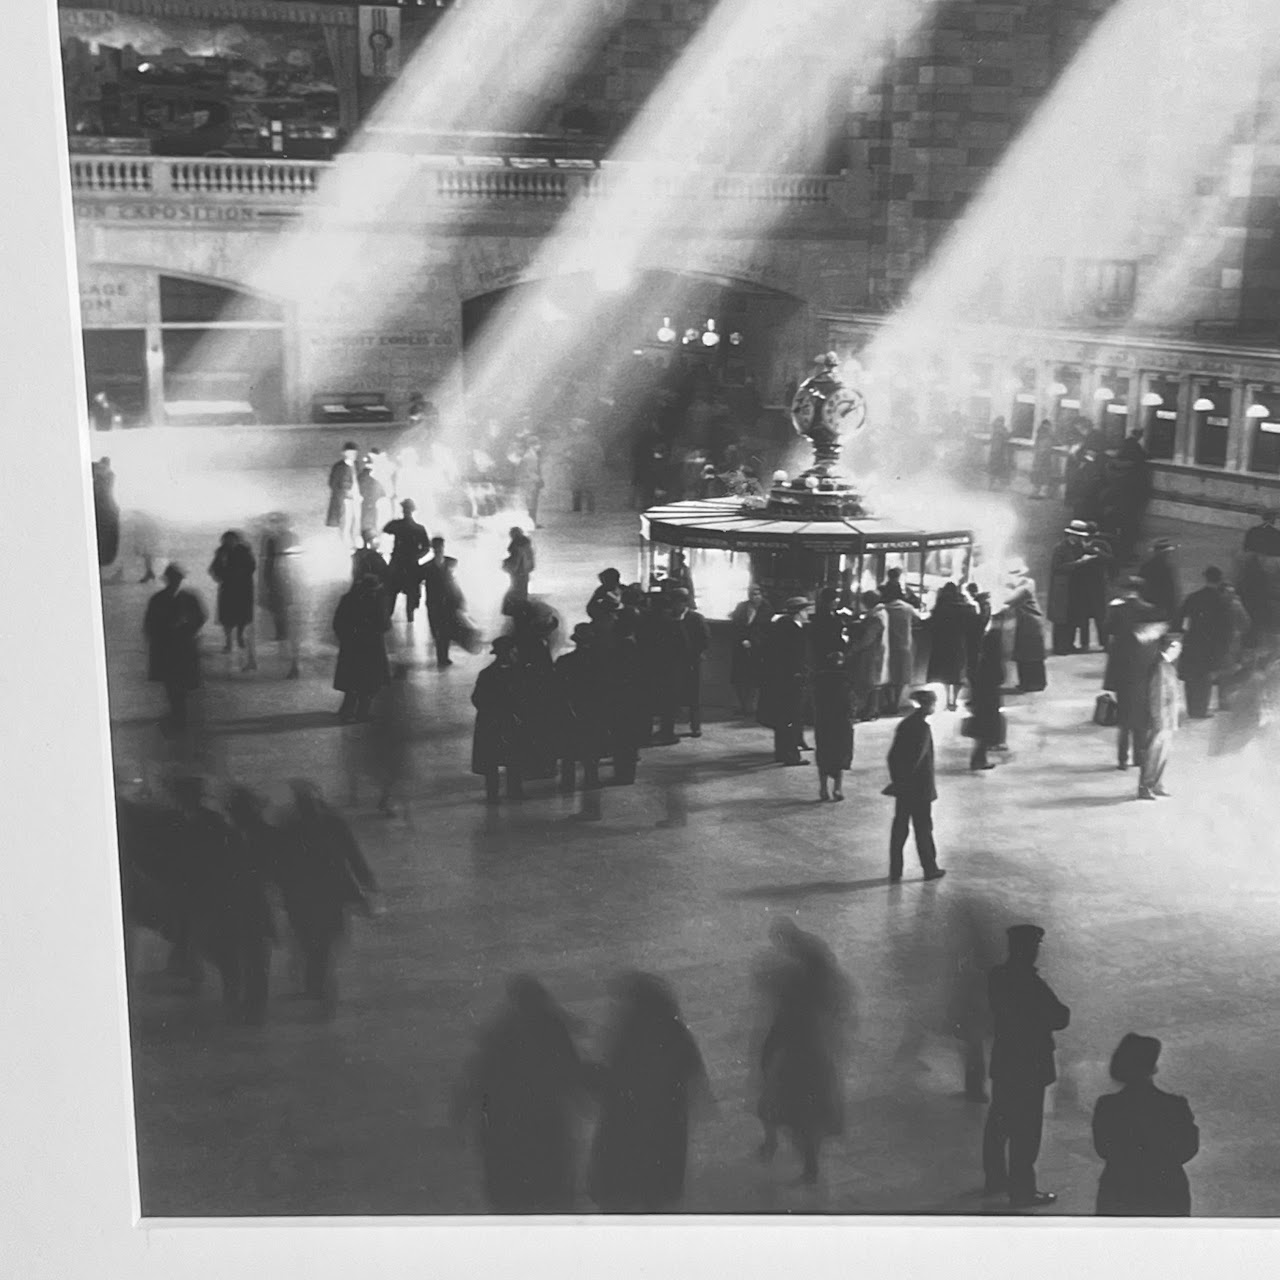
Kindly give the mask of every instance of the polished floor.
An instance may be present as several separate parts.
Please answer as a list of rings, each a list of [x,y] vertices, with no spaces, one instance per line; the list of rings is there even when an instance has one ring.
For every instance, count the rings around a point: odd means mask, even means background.
[[[446,674],[426,665],[425,637],[396,624],[395,645],[418,661],[410,687],[416,733],[405,812],[392,820],[377,815],[370,782],[349,793],[364,756],[360,732],[333,722],[332,649],[310,646],[301,681],[283,681],[284,663],[263,644],[256,673],[241,673],[208,628],[205,706],[211,769],[274,790],[292,776],[311,776],[345,807],[382,884],[384,913],[355,921],[335,1018],[323,1022],[289,1000],[288,955],[276,952],[269,1023],[259,1030],[225,1025],[212,982],[198,999],[166,986],[159,940],[142,939],[133,1041],[142,1204],[146,1216],[482,1213],[474,1154],[447,1118],[451,1091],[474,1032],[513,971],[534,971],[584,1024],[583,1047],[591,1050],[608,1011],[606,979],[621,968],[651,969],[673,982],[707,1063],[718,1107],[695,1129],[686,1209],[700,1212],[997,1213],[980,1195],[982,1106],[962,1099],[960,1062],[944,1013],[958,955],[1025,919],[1047,929],[1041,971],[1074,1013],[1059,1041],[1060,1084],[1050,1090],[1039,1182],[1061,1195],[1055,1212],[1090,1214],[1100,1166],[1090,1147],[1089,1118],[1113,1045],[1130,1029],[1165,1041],[1160,1083],[1189,1097],[1202,1129],[1202,1153],[1189,1167],[1197,1214],[1266,1216],[1280,1211],[1280,1115],[1273,1078],[1280,1028],[1274,761],[1211,755],[1214,722],[1192,724],[1177,739],[1167,802],[1136,803],[1134,774],[1116,772],[1111,736],[1088,720],[1103,664],[1098,653],[1051,660],[1048,691],[1008,702],[1011,754],[994,772],[971,775],[955,714],[936,717],[940,799],[935,809],[944,881],[886,883],[889,801],[881,796],[890,722],[861,727],[844,805],[818,804],[813,773],[774,766],[765,730],[719,714],[701,739],[646,752],[636,788],[603,792],[598,815],[544,786],[520,807],[485,808],[469,768],[470,687],[485,658],[465,656]],[[820,1186],[800,1188],[787,1152],[769,1169],[753,1159],[759,1135],[747,1091],[752,965],[776,916],[787,915],[828,940],[857,987],[857,1026],[848,1068],[849,1126],[826,1150]],[[117,769],[126,780],[155,767],[160,692],[145,683],[139,622],[149,588],[128,582],[103,588]],[[633,563],[634,515],[577,516],[550,510],[534,586],[575,622],[601,566]],[[1059,507],[1017,500],[1032,567],[1043,562]],[[1239,535],[1186,529],[1185,564],[1224,559]],[[173,534],[170,549],[202,566],[226,518]],[[304,492],[300,478],[280,476],[281,506]],[[465,576],[474,543],[455,543]]]

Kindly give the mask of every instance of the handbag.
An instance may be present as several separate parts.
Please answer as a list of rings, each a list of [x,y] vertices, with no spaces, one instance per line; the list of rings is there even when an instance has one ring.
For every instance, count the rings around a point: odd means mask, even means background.
[[[1101,727],[1115,727],[1118,720],[1118,705],[1114,694],[1110,691],[1104,691],[1096,697],[1093,715],[1093,723]]]
[[[971,715],[967,715],[961,721],[959,731],[961,736],[971,739],[975,737],[975,717]]]

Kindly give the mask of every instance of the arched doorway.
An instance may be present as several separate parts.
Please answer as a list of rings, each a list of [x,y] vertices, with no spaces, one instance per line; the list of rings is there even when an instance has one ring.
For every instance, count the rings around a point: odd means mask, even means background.
[[[762,445],[787,431],[785,407],[798,370],[807,366],[808,308],[802,300],[780,291],[725,277],[658,270],[643,272],[621,289],[584,272],[542,281],[520,283],[463,301],[462,315],[463,367],[469,414],[480,421],[500,419],[503,407],[478,404],[471,398],[486,343],[509,305],[528,304],[550,325],[581,336],[560,360],[565,376],[555,380],[549,403],[539,405],[523,425],[538,432],[575,419],[589,422],[608,448],[632,444],[643,433],[718,453],[730,436]]]

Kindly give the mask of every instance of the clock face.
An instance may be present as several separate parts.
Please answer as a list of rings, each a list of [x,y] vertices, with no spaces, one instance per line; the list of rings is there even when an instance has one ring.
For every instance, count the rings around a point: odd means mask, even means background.
[[[794,400],[791,411],[792,418],[797,428],[801,433],[805,433],[815,422],[815,403],[813,397],[803,387]]]
[[[858,430],[865,423],[866,413],[866,405],[864,397],[855,388],[843,387],[825,402],[823,416],[824,422],[828,427],[846,432]]]

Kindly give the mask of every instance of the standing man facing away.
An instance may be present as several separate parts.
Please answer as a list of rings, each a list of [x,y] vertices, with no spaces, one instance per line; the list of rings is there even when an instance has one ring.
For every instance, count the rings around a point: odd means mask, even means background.
[[[900,881],[903,874],[903,854],[909,827],[914,829],[917,852],[926,881],[941,879],[947,872],[938,868],[936,850],[933,839],[932,804],[937,797],[935,782],[933,738],[928,719],[936,708],[937,694],[927,689],[913,692],[910,697],[918,706],[898,724],[888,756],[888,764],[891,781],[883,793],[895,797],[895,811],[891,831],[889,881]]]
[[[1055,1194],[1036,1189],[1035,1162],[1041,1145],[1045,1088],[1056,1080],[1053,1032],[1067,1028],[1071,1014],[1039,975],[1035,964],[1045,930],[1028,923],[1008,928],[1008,960],[990,970],[987,989],[994,1022],[994,1038],[990,1068],[992,1096],[983,1138],[983,1160],[986,1195],[1007,1194],[1011,1209],[1046,1207],[1057,1199]]]

